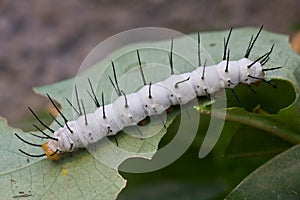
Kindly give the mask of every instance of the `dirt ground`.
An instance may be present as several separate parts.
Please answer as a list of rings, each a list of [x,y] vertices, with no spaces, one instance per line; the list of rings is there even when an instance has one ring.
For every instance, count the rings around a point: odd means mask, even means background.
[[[176,30],[187,34],[198,31],[206,31],[224,29],[231,27],[250,26],[259,26],[264,24],[265,29],[275,32],[290,34],[294,33],[300,26],[300,0],[228,0],[224,1],[210,0],[188,0],[184,1],[174,0],[133,0],[129,1],[113,0],[74,0],[70,1],[52,0],[0,0],[0,115],[8,119],[9,124],[13,125],[28,112],[27,107],[29,105],[36,109],[48,104],[47,99],[34,94],[31,89],[34,86],[39,86],[56,82],[74,76],[86,55],[100,42],[117,33],[133,28],[150,26],[163,27]]]

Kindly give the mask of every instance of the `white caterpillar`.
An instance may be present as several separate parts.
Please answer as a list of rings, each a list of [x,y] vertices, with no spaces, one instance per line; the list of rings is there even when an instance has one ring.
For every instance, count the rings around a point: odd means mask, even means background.
[[[40,130],[44,135],[42,138],[50,139],[49,141],[41,145],[34,144],[26,141],[16,134],[16,136],[24,142],[34,146],[41,146],[44,150],[46,154],[38,155],[32,155],[20,150],[23,153],[29,156],[36,157],[46,156],[53,161],[59,160],[65,152],[72,152],[78,148],[84,148],[89,144],[94,143],[107,136],[115,135],[125,127],[138,125],[148,116],[160,115],[174,105],[179,105],[186,104],[197,97],[204,96],[208,96],[223,88],[228,88],[232,89],[240,83],[248,85],[254,82],[261,81],[272,84],[264,79],[264,71],[278,69],[278,67],[274,68],[264,69],[262,67],[268,60],[273,49],[273,45],[270,51],[253,61],[248,58],[254,44],[262,29],[262,26],[253,40],[252,36],[244,57],[237,61],[229,61],[229,51],[227,47],[231,31],[230,31],[226,42],[224,42],[224,54],[223,61],[218,64],[210,66],[200,66],[191,72],[177,75],[173,74],[172,57],[172,49],[170,54],[171,76],[163,81],[152,84],[146,84],[142,70],[141,71],[144,82],[144,86],[135,93],[126,94],[121,90],[120,91],[114,70],[115,83],[110,79],[119,96],[113,103],[101,106],[94,95],[94,100],[98,108],[93,113],[87,114],[83,114],[77,119],[69,122],[58,109],[60,113],[65,120],[65,125],[55,131],[44,125],[30,108],[30,110],[42,124],[49,130],[53,132],[53,136],[49,136]],[[50,96],[48,95],[49,98],[56,108],[57,108]],[[137,50],[138,60],[141,66],[139,55]],[[102,93],[102,102],[104,102],[103,97]],[[200,42],[198,37],[198,46]]]

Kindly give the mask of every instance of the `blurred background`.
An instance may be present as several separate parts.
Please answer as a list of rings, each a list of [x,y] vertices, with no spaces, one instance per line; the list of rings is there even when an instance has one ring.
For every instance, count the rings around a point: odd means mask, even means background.
[[[16,1],[6,0],[0,0],[0,115],[8,120],[9,125],[24,128],[24,119],[31,116],[26,107],[30,106],[35,110],[42,110],[48,107],[49,101],[44,97],[34,94],[32,87],[54,83],[75,76],[83,60],[96,45],[113,35],[129,29],[151,26],[169,28],[187,34],[199,31],[227,30],[231,27],[258,26],[264,25],[265,30],[296,36],[300,28],[300,0],[228,0],[224,1],[210,0],[146,0],[142,1],[138,0],[125,1],[117,0],[74,0],[70,1],[52,0],[20,0]],[[160,199],[171,199],[178,198],[177,192],[184,190],[183,194],[192,193],[197,193],[199,199],[209,199],[217,194],[233,188],[241,180],[258,166],[271,157],[248,159],[247,161],[240,159],[235,160],[223,159],[219,152],[201,160],[197,157],[199,144],[193,146],[179,161],[164,169],[155,173],[134,175],[124,173],[123,176],[128,179],[128,185],[125,191],[121,193],[120,199],[152,199],[157,198],[156,194],[159,194]],[[296,48],[300,47],[299,35],[294,43]],[[165,182],[157,182],[159,177]],[[200,188],[198,183],[206,183]],[[138,191],[131,188],[142,187]],[[187,199],[184,195],[182,199]]]
[[[188,0],[184,1],[174,0],[146,0],[142,1],[136,0],[127,1],[115,0],[87,0],[83,1],[77,0],[68,1],[52,0],[20,0],[16,1],[6,0],[0,0],[0,115],[8,119],[8,124],[19,128],[19,121],[28,114],[27,105],[31,106],[35,109],[39,109],[48,105],[48,100],[33,93],[31,87],[53,83],[74,76],[86,55],[100,42],[117,33],[133,28],[151,26],[162,27],[176,30],[186,34],[198,31],[206,31],[227,29],[231,27],[252,26],[259,26],[263,24],[266,30],[292,35],[300,28],[300,0],[275,0],[271,2],[267,0],[228,0],[224,1],[210,0]]]

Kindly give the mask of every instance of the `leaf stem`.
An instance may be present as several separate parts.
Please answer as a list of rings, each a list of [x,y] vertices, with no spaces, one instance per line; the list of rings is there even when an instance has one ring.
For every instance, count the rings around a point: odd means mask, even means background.
[[[246,112],[244,109],[236,108],[230,108],[228,109],[227,110],[225,120],[235,122],[259,129],[265,131],[269,133],[277,136],[293,144],[300,144],[300,133],[294,130],[290,127],[285,125],[285,123],[275,118],[271,115],[260,115]],[[220,118],[222,118],[224,112],[223,110],[219,111],[214,110],[213,113],[213,117]],[[211,111],[204,108],[203,110],[203,107],[200,111],[201,114],[212,116],[212,115]]]

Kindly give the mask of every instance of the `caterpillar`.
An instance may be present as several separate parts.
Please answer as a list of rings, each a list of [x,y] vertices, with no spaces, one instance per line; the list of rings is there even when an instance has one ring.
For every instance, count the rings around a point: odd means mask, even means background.
[[[175,74],[173,64],[173,38],[171,41],[171,49],[168,54],[170,66],[170,76],[166,79],[162,81],[154,83],[146,83],[139,51],[140,50],[136,50],[138,64],[143,82],[143,86],[137,91],[127,95],[119,86],[114,64],[112,61],[113,78],[109,77],[109,80],[118,96],[116,100],[109,104],[104,105],[104,94],[101,95],[101,101],[99,101],[93,89],[92,82],[88,79],[91,92],[89,94],[97,107],[94,113],[86,113],[83,102],[79,100],[77,89],[75,85],[75,91],[78,109],[67,99],[69,104],[79,116],[76,120],[69,121],[63,114],[55,103],[53,99],[47,94],[50,101],[65,121],[63,125],[52,116],[53,118],[60,126],[57,130],[53,130],[42,121],[33,110],[29,107],[30,111],[42,126],[54,134],[51,136],[37,126],[33,125],[42,133],[43,136],[32,134],[33,136],[49,140],[43,144],[35,144],[24,139],[15,133],[16,137],[23,142],[32,146],[40,147],[44,150],[43,154],[34,155],[19,149],[20,152],[31,157],[46,157],[53,161],[58,161],[68,152],[72,152],[79,148],[85,148],[87,145],[95,143],[107,136],[113,136],[125,128],[131,126],[142,125],[147,122],[147,118],[153,116],[158,116],[165,112],[172,112],[172,107],[179,105],[184,105],[199,97],[205,96],[209,97],[220,89],[227,88],[231,89],[238,102],[239,100],[233,89],[240,83],[245,84],[253,91],[250,85],[252,83],[262,81],[276,88],[276,85],[264,78],[266,71],[276,70],[282,67],[262,68],[268,61],[275,45],[272,45],[269,51],[254,60],[249,59],[249,57],[254,45],[262,30],[263,26],[261,26],[256,35],[252,35],[246,50],[244,57],[236,61],[230,60],[230,51],[228,45],[232,30],[231,28],[226,39],[224,37],[224,49],[222,61],[218,64],[209,66],[201,65],[200,56],[200,36],[198,32],[198,66],[194,71],[180,74]]]

